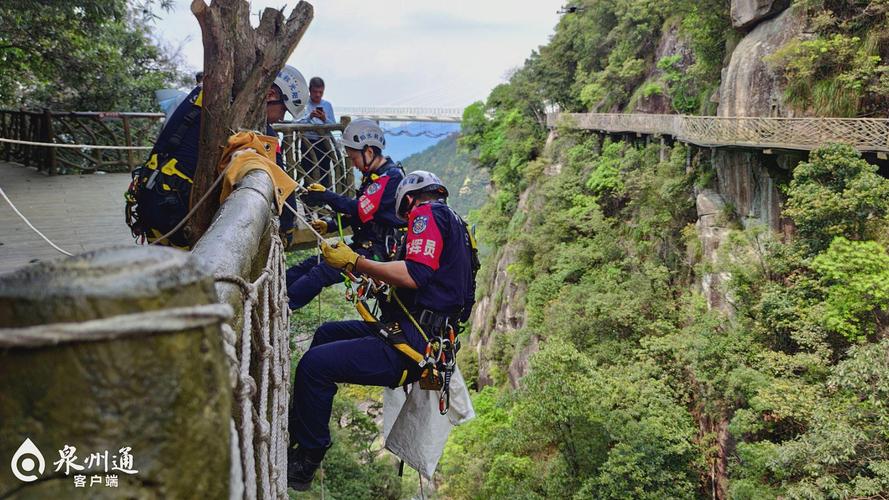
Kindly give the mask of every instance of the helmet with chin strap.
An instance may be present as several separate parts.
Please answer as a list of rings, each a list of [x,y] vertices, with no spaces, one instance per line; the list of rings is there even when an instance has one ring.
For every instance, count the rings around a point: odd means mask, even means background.
[[[290,112],[294,119],[299,119],[305,107],[309,96],[308,87],[306,81],[302,74],[295,68],[286,64],[275,78],[274,83],[281,91],[285,107]]]
[[[439,177],[435,174],[427,171],[417,170],[405,176],[399,184],[396,193],[396,213],[399,218],[406,220],[405,216],[410,207],[406,200],[406,196],[411,193],[415,194],[430,192],[436,192],[446,198],[449,194],[447,189]]]
[[[368,119],[360,119],[350,122],[344,130],[342,136],[342,144],[346,147],[361,151],[367,146],[375,146],[381,150],[385,149],[385,140],[384,133],[377,123]]]

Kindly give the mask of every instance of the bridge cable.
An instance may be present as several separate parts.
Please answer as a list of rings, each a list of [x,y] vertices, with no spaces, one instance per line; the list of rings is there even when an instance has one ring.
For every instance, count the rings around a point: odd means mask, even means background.
[[[73,254],[59,247],[34,226],[17,208],[2,189],[0,186],[0,194],[10,206],[13,210],[28,226],[31,229],[57,251],[67,256],[73,256]]]

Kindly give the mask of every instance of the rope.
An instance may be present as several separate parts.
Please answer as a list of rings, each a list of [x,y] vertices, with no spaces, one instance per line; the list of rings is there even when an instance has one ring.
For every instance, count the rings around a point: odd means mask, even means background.
[[[272,218],[271,236],[272,240],[266,264],[255,281],[250,282],[239,276],[216,276],[217,282],[227,283],[237,287],[243,296],[242,327],[238,336],[230,325],[224,325],[223,336],[225,351],[230,363],[230,372],[235,399],[235,419],[240,450],[240,476],[244,483],[244,497],[250,500],[258,498],[287,498],[286,472],[288,443],[287,420],[290,386],[289,310],[287,302],[283,243],[278,235],[277,218]]]
[[[315,236],[320,245],[326,239],[310,225],[287,201],[284,201],[284,205],[291,211],[298,220],[308,227],[308,228]]]
[[[81,322],[68,322],[17,328],[0,328],[0,348],[22,347],[27,348],[45,347],[74,342],[91,342],[122,339],[139,335],[163,333],[193,329],[217,324],[232,317],[232,308],[226,304],[209,304],[196,306],[170,309],[162,309],[137,313],[127,314]]]
[[[8,143],[35,146],[80,149],[95,149],[118,150],[151,150],[154,146],[125,146],[103,145],[68,144],[27,141],[3,138],[0,138],[0,143]]]
[[[44,240],[56,250],[61,253],[68,256],[72,256],[73,254],[66,251],[61,248],[54,243],[41,232],[22,214],[8,197],[1,187],[0,190],[0,194],[10,206],[13,210],[28,226],[31,229]]]

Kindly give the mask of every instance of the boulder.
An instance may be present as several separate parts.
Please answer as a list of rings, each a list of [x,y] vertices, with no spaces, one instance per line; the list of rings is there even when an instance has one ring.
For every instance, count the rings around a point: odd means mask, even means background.
[[[771,17],[785,10],[791,4],[790,0],[732,0],[731,7],[731,16],[733,27],[740,29],[747,29],[752,27],[764,19]]]
[[[770,68],[764,59],[790,40],[801,35],[805,24],[804,16],[795,9],[786,9],[783,13],[772,19],[762,22],[743,38],[732,53],[728,67],[723,69],[722,80],[719,92],[718,116],[791,116],[791,112],[783,107],[781,80],[777,73]]]

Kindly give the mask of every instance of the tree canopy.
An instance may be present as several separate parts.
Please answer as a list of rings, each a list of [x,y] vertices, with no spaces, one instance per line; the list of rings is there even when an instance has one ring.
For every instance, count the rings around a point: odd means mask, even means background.
[[[155,111],[154,90],[191,82],[191,77],[183,72],[177,56],[159,44],[152,36],[152,24],[157,9],[169,8],[170,0],[148,0],[135,4],[122,0],[52,0],[44,2],[25,0],[10,0],[0,3],[0,106],[83,111]]]

